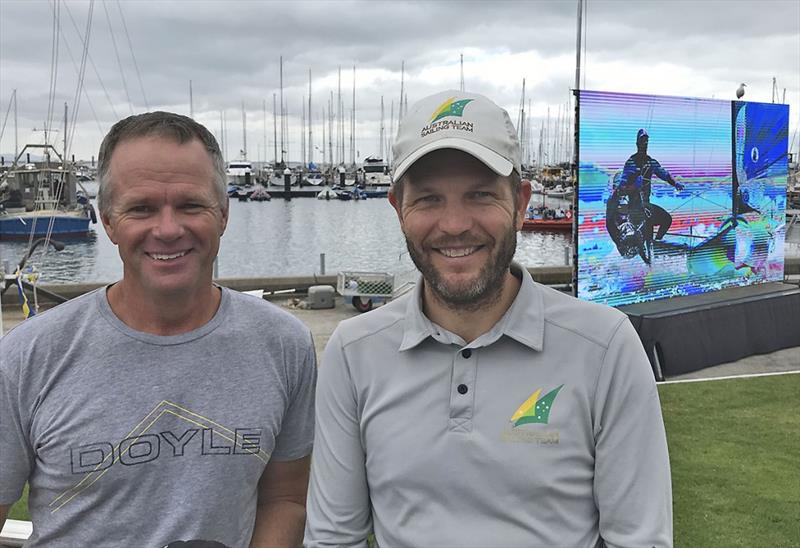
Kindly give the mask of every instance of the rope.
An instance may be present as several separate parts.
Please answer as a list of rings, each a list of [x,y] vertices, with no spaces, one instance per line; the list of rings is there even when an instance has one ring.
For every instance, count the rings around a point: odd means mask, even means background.
[[[108,24],[113,47],[116,57],[122,80],[123,85],[131,115],[133,114],[132,102],[129,93],[125,77],[122,63],[119,54],[110,17],[105,2],[102,3]]]
[[[52,132],[52,126],[55,113],[54,104],[55,106],[55,94],[57,85],[58,67],[58,45],[60,38],[60,27],[59,23],[60,15],[60,1],[56,0],[53,9],[53,23],[51,53],[51,63],[50,80],[49,95],[47,117],[45,123],[45,144],[48,144],[48,131]]]
[[[149,106],[142,81],[140,72],[128,30],[120,2],[117,0],[117,5],[123,25],[130,52],[132,57],[138,80],[144,101],[146,109],[149,110]]]
[[[15,98],[16,91],[15,89],[9,101],[8,109],[7,110],[2,127],[1,129],[0,127],[0,141],[2,141],[2,137],[3,137],[7,122],[10,112],[12,104]]]
[[[115,119],[120,119],[120,116],[116,113],[115,105],[110,96],[90,53],[89,52],[88,58],[91,65],[107,100]],[[69,9],[68,5],[65,5],[66,10],[75,31],[81,37],[80,31]],[[103,134],[106,132],[101,129],[100,133]],[[74,57],[73,60],[73,65],[74,64]],[[88,100],[88,93],[87,98]]]
[[[69,138],[66,142],[64,163],[65,167],[68,159],[75,133],[77,123],[77,119],[80,105],[80,98],[85,76],[86,63],[91,33],[91,26],[93,14],[94,0],[91,0],[88,12],[85,36],[83,43],[83,50],[77,86],[76,89]]]
[[[96,123],[100,134],[104,134],[105,132],[102,127],[93,105],[91,98],[85,86],[83,86],[82,91],[83,91],[83,95],[86,99],[91,112]],[[68,42],[65,39],[64,44],[76,73],[76,76],[79,76],[80,72]],[[91,62],[91,57],[89,54],[89,58]],[[112,112],[113,110],[113,104],[112,106]]]

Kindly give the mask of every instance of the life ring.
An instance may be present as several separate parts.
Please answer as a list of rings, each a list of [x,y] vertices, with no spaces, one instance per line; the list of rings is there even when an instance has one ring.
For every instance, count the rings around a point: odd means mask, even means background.
[[[570,210],[569,209],[566,213],[566,217],[567,219],[571,219],[572,217],[572,211]]]

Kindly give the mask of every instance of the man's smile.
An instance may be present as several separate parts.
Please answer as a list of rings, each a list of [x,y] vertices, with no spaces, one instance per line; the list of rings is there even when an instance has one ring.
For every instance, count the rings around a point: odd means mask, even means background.
[[[186,255],[190,251],[188,250],[179,251],[170,253],[146,252],[146,255],[151,258],[160,261],[168,261],[177,259]]]

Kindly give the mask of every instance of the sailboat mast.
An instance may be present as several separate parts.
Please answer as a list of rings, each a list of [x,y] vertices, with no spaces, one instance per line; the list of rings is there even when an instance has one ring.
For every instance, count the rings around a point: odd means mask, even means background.
[[[353,81],[352,104],[351,131],[351,164],[355,167],[356,159],[356,143],[355,128],[356,106],[356,68],[354,64],[353,69]]]
[[[322,160],[322,168],[324,171],[327,158],[325,142],[326,134],[326,118],[325,109],[323,106],[322,113],[322,153],[323,157]]]
[[[464,92],[465,88],[464,77],[463,58],[463,54],[460,54],[460,91]]]
[[[379,156],[381,159],[385,159],[384,152],[385,126],[384,128],[384,98],[382,94],[381,99],[381,113],[379,131]]]
[[[263,163],[261,167],[263,171],[264,166],[267,162],[267,133],[266,106],[266,100],[262,98],[262,123],[264,155],[263,156]]]
[[[309,92],[308,103],[308,158],[309,164],[313,162],[313,135],[312,126],[313,128],[312,119],[313,119],[312,112],[312,100],[311,96],[312,92],[312,84],[311,69],[309,69],[309,87],[308,94]]]
[[[574,90],[580,90],[580,72],[581,50],[581,36],[582,22],[583,0],[578,0],[577,16],[576,51],[576,62],[575,75]]]
[[[245,160],[247,159],[247,139],[246,120],[246,116],[244,104],[244,101],[242,101],[242,119],[243,123],[242,127],[243,133],[243,140],[242,159]]]
[[[13,90],[14,110],[14,133],[15,153],[14,152],[15,163],[19,154],[18,141],[18,129],[17,106],[17,90],[15,89]]]
[[[273,166],[277,166],[278,162],[277,149],[277,116],[276,95],[277,94],[273,93],[273,137],[274,159]]]
[[[398,127],[403,115],[403,108],[404,86],[404,59],[401,63],[401,82],[400,99],[398,115]]]
[[[280,64],[279,68],[280,72],[280,94],[281,116],[281,165],[285,164],[284,163],[284,107],[283,86],[283,65],[282,56],[280,56]]]
[[[336,160],[337,164],[344,164],[343,151],[343,117],[342,112],[343,108],[341,94],[341,65],[338,69],[337,105],[337,114],[336,125],[337,129],[336,136]]]
[[[66,170],[67,154],[67,135],[68,113],[68,107],[66,101],[64,104],[64,129],[63,148],[64,154],[62,160],[62,169]],[[66,172],[65,175],[66,178]]]
[[[301,103],[302,106],[301,121],[301,168],[306,166],[306,150],[305,133],[306,113],[305,111],[306,107],[305,96],[303,96]]]
[[[190,118],[194,118],[193,111],[193,96],[192,81],[190,78],[189,83],[189,98],[190,114]]]
[[[335,161],[333,153],[333,135],[332,137],[333,129],[333,94],[331,90],[328,106],[328,136],[329,158],[332,168]]]

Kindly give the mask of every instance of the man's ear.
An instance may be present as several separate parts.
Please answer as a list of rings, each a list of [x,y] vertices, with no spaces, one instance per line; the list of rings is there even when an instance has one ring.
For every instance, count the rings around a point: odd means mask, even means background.
[[[522,179],[517,193],[517,211],[518,215],[517,224],[517,231],[521,230],[532,193],[531,184],[528,179]]]
[[[220,230],[220,236],[222,236],[226,230],[227,224],[229,217],[229,198],[226,196],[224,204],[223,203],[221,211]]]
[[[111,216],[108,213],[102,212],[100,214],[100,218],[104,228],[109,238],[112,243],[117,244],[115,237],[115,228],[113,220]]]
[[[388,198],[390,203],[395,210],[399,218],[401,217],[401,201],[395,192],[395,187],[391,187],[388,192]]]

